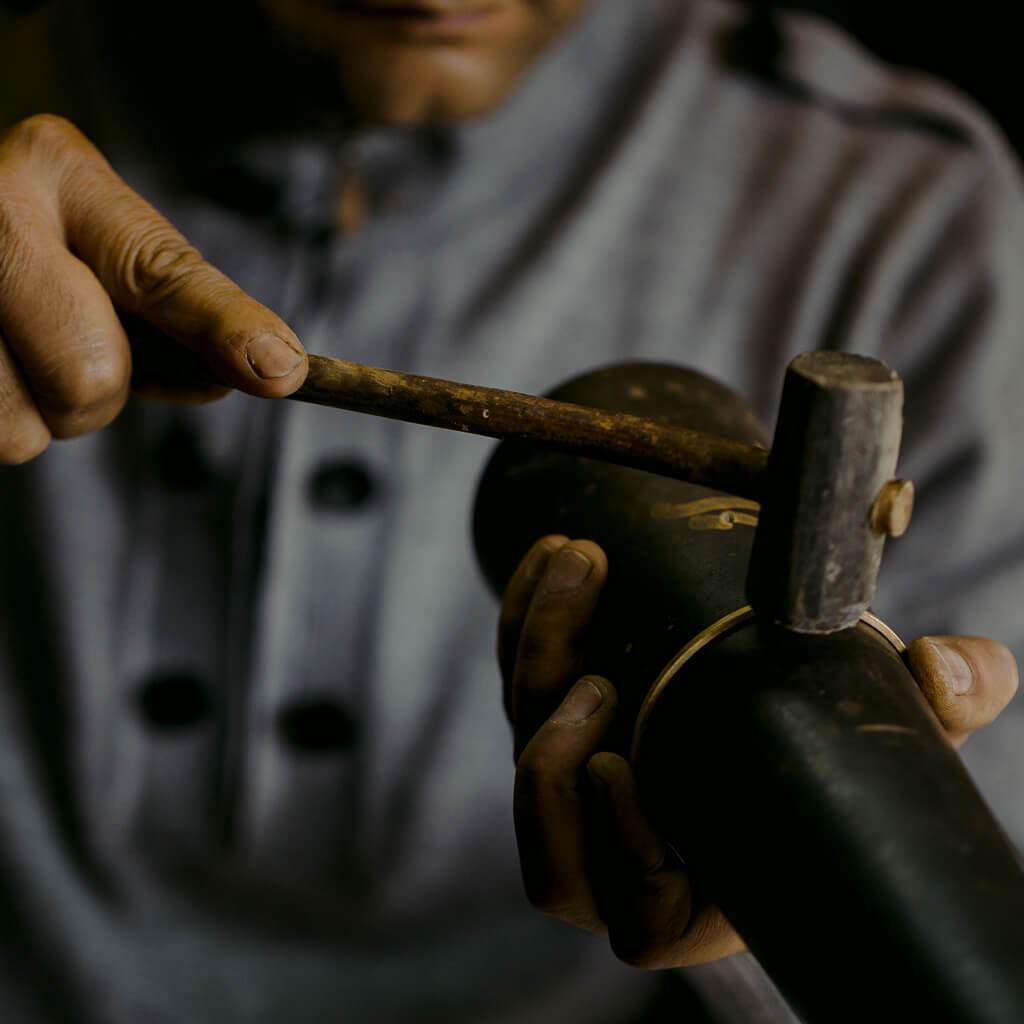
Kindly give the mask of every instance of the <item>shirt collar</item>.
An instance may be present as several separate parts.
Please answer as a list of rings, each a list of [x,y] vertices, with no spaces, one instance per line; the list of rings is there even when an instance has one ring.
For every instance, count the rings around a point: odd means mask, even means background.
[[[677,19],[689,5],[688,0],[593,0],[575,25],[536,62],[503,105],[488,116],[453,129],[453,143],[459,157],[459,168],[445,205],[446,216],[474,215],[487,205],[528,189],[570,165],[574,165],[606,135],[601,126],[612,123],[624,106],[633,102],[671,19]]]

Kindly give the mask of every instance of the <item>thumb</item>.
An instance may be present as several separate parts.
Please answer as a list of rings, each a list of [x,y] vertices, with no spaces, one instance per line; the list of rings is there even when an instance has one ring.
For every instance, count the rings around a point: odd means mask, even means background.
[[[960,637],[936,636],[917,639],[907,649],[908,664],[928,702],[955,744],[959,746],[969,735],[993,722],[1011,701],[1018,687],[1018,671],[1014,656],[1008,648],[993,640],[981,637]]]

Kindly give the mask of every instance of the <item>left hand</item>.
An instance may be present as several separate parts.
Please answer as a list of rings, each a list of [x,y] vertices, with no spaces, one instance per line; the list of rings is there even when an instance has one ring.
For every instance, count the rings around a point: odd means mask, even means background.
[[[615,714],[616,692],[609,680],[591,676],[579,679],[585,633],[608,569],[603,551],[591,542],[548,536],[532,547],[507,586],[499,628],[499,655],[504,683],[504,703],[514,731],[516,759],[515,822],[526,895],[538,909],[587,930],[608,935],[613,951],[626,963],[650,969],[691,966],[742,952],[745,945],[716,906],[695,907],[689,877],[680,862],[647,822],[639,806],[633,775],[625,758],[599,750]],[[993,640],[976,637],[927,637],[912,642],[906,656],[910,669],[953,744],[959,747],[970,734],[992,722],[1014,697],[1019,679],[1012,652]]]

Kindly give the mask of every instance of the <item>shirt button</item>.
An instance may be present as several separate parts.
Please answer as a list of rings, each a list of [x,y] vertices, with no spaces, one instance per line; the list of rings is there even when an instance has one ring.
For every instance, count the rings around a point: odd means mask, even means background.
[[[203,453],[196,433],[189,425],[179,420],[172,420],[156,447],[155,456],[156,473],[161,483],[171,491],[192,492],[200,490],[208,485],[213,475]]]
[[[279,738],[284,745],[296,753],[317,754],[343,753],[352,749],[358,740],[358,728],[354,719],[342,706],[330,698],[314,697],[305,697],[292,702],[281,709],[277,716],[276,725]]]
[[[315,507],[331,512],[349,512],[365,506],[373,498],[376,488],[374,481],[366,467],[358,461],[350,460],[325,465],[315,472],[310,483],[310,498]]]
[[[137,694],[138,709],[145,723],[155,731],[167,733],[183,731],[196,726],[206,718],[213,706],[209,690],[198,678],[186,672],[168,672],[156,675],[144,682],[140,687]]]

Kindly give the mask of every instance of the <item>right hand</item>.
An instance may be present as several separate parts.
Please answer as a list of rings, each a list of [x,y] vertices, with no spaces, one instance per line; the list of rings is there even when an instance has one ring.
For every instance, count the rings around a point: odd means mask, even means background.
[[[97,150],[72,124],[55,116],[39,114],[0,134],[0,464],[24,463],[43,452],[52,438],[70,438],[100,429],[117,417],[133,387],[159,397],[204,402],[232,387],[264,398],[284,397],[300,387],[309,366],[302,345],[284,322],[209,264],[165,218],[126,185]],[[133,324],[131,346],[122,319]]]

